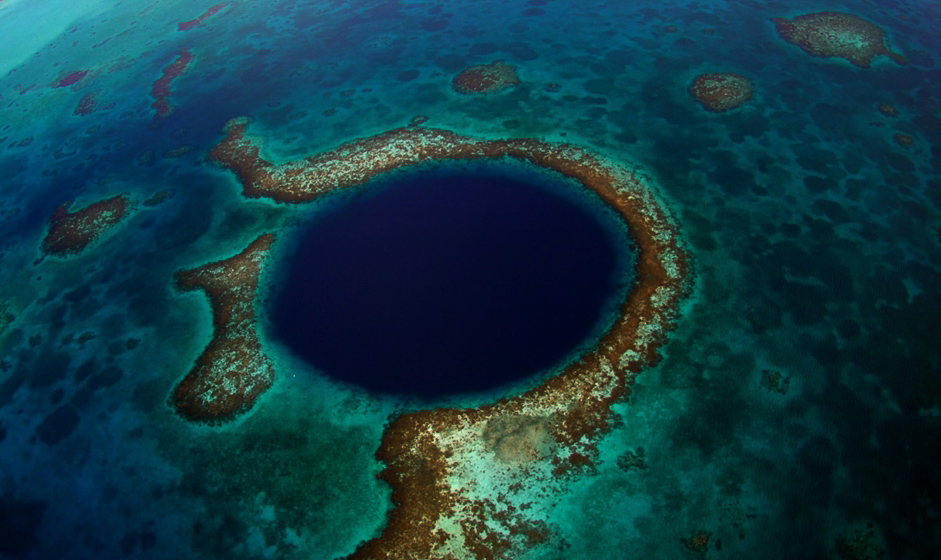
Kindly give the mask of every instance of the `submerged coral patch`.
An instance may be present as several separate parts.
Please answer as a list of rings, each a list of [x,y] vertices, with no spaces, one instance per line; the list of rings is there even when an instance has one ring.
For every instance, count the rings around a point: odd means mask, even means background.
[[[212,6],[199,16],[191,20],[180,22],[177,27],[178,31],[186,31],[198,26],[203,25],[203,21],[216,13],[227,5],[227,3],[221,3]]]
[[[96,102],[97,92],[88,92],[81,98],[78,104],[73,111],[73,115],[83,116],[87,115],[94,111],[97,104]]]
[[[453,78],[452,87],[456,92],[464,94],[482,94],[498,92],[517,85],[519,81],[515,68],[501,61],[495,61],[488,65],[476,65],[467,68]]]
[[[897,108],[893,105],[888,103],[880,103],[877,107],[878,111],[883,115],[889,117],[894,117],[898,116],[898,112]]]
[[[187,50],[182,50],[175,60],[163,69],[161,77],[154,81],[152,85],[150,95],[155,100],[150,107],[155,109],[157,117],[166,117],[172,112],[173,108],[169,101],[171,82],[185,71],[193,57]]]
[[[906,134],[902,133],[896,133],[892,136],[897,145],[906,149],[910,147],[914,141],[912,137]]]
[[[595,439],[613,427],[612,405],[629,394],[636,374],[659,360],[659,349],[676,318],[679,304],[689,288],[689,265],[674,223],[644,176],[580,147],[531,139],[481,140],[442,129],[402,128],[344,144],[325,153],[277,165],[262,157],[262,142],[247,135],[248,120],[238,118],[227,125],[225,138],[211,150],[208,159],[235,172],[247,197],[265,197],[281,203],[302,203],[347,187],[360,185],[382,172],[439,160],[479,160],[508,158],[565,176],[595,193],[622,220],[635,245],[634,284],[618,305],[618,316],[592,347],[529,390],[476,408],[437,408],[398,415],[386,427],[376,456],[385,466],[380,477],[391,485],[394,508],[381,534],[361,544],[351,558],[473,558],[508,557],[552,537],[547,520],[525,506],[532,486],[554,487],[580,473],[593,471],[598,452]],[[239,333],[253,332],[250,303],[264,251],[251,254],[249,267],[198,269],[213,303],[214,337],[198,362],[193,379],[247,365],[267,371],[269,361],[253,337],[250,344],[230,342]],[[176,390],[199,407],[214,407],[214,394],[227,395],[226,384],[234,382],[224,375],[198,390]]]
[[[744,76],[733,73],[713,73],[698,75],[688,89],[689,94],[706,109],[713,112],[723,112],[736,108],[746,101],[752,98],[754,89],[752,83]]]
[[[808,54],[818,57],[836,57],[843,58],[857,66],[867,68],[875,56],[884,55],[900,65],[907,64],[906,58],[889,50],[885,45],[885,31],[878,26],[855,15],[837,12],[819,12],[800,16],[791,19],[777,18],[772,19],[779,36],[787,42],[797,45]]]
[[[88,74],[88,70],[83,70],[79,71],[72,71],[63,75],[52,84],[52,87],[59,88],[70,86],[80,81]]]

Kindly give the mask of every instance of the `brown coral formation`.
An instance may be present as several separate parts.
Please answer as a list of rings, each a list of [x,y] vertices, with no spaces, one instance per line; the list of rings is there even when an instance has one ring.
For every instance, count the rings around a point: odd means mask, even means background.
[[[895,133],[893,136],[894,141],[901,147],[907,149],[913,144],[914,140],[911,136],[903,133]]]
[[[901,65],[908,64],[904,57],[888,50],[884,43],[885,32],[878,26],[852,14],[836,12],[819,12],[796,17],[790,20],[779,18],[772,19],[779,36],[787,42],[797,45],[808,54],[818,57],[835,57],[844,58],[856,66],[867,68],[875,56],[884,55]]]
[[[886,556],[886,552],[880,541],[882,540],[871,523],[864,527],[855,527],[847,529],[836,541],[836,549],[838,557],[842,560],[883,560]]]
[[[593,348],[533,389],[477,408],[440,408],[399,415],[386,426],[376,457],[386,466],[380,476],[391,485],[394,508],[380,536],[361,544],[351,557],[358,559],[504,558],[552,537],[551,526],[531,510],[530,493],[537,487],[550,494],[564,479],[593,469],[597,452],[595,438],[613,427],[612,404],[629,394],[635,375],[659,359],[658,350],[675,319],[677,307],[689,286],[687,258],[680,245],[673,221],[653,195],[644,177],[582,148],[533,139],[479,140],[442,129],[406,127],[351,142],[302,160],[276,165],[262,158],[260,145],[246,134],[247,120],[230,121],[224,139],[210,151],[209,159],[235,172],[247,197],[265,197],[287,204],[312,200],[326,193],[363,183],[379,173],[435,160],[513,158],[571,178],[594,192],[618,214],[630,232],[636,249],[635,284],[620,305],[620,315]],[[266,363],[259,348],[254,359],[242,343],[238,360]],[[247,314],[231,331],[250,330]],[[214,314],[218,334],[224,327],[224,317]],[[235,290],[249,298],[255,285]],[[205,405],[211,404],[211,394],[203,392]],[[204,368],[212,370],[211,360],[204,361]],[[245,299],[239,308],[251,309]]]
[[[85,116],[95,111],[97,105],[96,100],[97,96],[97,92],[87,92],[80,100],[78,104],[73,111],[73,114],[79,116]]]
[[[251,408],[258,396],[270,387],[274,379],[274,368],[262,349],[256,333],[256,320],[253,306],[261,266],[274,239],[274,235],[266,234],[256,239],[238,255],[193,269],[179,271],[176,275],[177,287],[182,291],[203,290],[209,298],[213,320],[213,336],[192,369],[176,387],[171,396],[171,405],[187,420],[217,425]]]
[[[889,117],[894,117],[898,116],[898,112],[897,108],[890,104],[886,103],[880,103],[877,107],[878,111],[883,115]]]
[[[515,68],[501,61],[495,61],[488,65],[477,65],[466,68],[453,79],[452,86],[456,92],[464,94],[482,94],[498,92],[520,83]]]
[[[642,470],[647,468],[647,464],[645,458],[645,451],[643,447],[638,447],[636,451],[626,451],[617,457],[616,462],[619,469],[626,472],[634,470]]]
[[[88,70],[82,70],[80,71],[73,71],[68,73],[64,73],[53,83],[51,87],[60,88],[73,85],[83,79],[88,74]]]
[[[42,242],[42,251],[44,255],[66,256],[80,252],[92,242],[121,221],[130,209],[130,200],[126,195],[120,194],[113,197],[95,202],[84,207],[70,212],[68,203],[62,205],[57,208],[51,218],[48,232]]]
[[[428,117],[423,115],[416,115],[410,119],[409,124],[408,122],[408,127],[414,127],[422,125],[428,121]]]
[[[210,7],[206,11],[196,18],[194,19],[179,23],[177,27],[178,31],[186,31],[198,26],[203,25],[204,20],[216,13],[227,5],[227,3],[221,3]]]
[[[169,199],[173,197],[174,191],[170,189],[165,189],[156,193],[147,199],[142,202],[143,206],[150,207],[154,207],[159,205],[163,203]]]
[[[735,108],[753,97],[753,84],[744,76],[732,73],[712,73],[698,75],[688,89],[688,93],[708,111],[717,112],[724,112]]]
[[[161,77],[154,81],[151,88],[150,94],[155,100],[150,106],[155,109],[157,117],[166,117],[172,112],[173,108],[169,101],[169,98],[171,93],[170,86],[173,81],[186,70],[193,57],[189,51],[183,49],[174,61],[164,68]]]
[[[708,549],[709,542],[711,537],[711,533],[704,531],[698,531],[686,539],[681,539],[684,546],[689,550],[698,553],[705,553]]]
[[[780,371],[768,369],[764,369],[761,373],[761,386],[770,392],[776,392],[783,395],[787,393],[791,379],[791,375],[785,375]]]

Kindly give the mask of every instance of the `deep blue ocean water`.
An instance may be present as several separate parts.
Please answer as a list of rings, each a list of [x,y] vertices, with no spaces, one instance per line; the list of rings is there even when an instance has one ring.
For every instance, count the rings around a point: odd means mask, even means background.
[[[272,308],[273,336],[329,376],[378,392],[433,398],[464,393],[479,393],[520,382],[535,374],[557,366],[585,341],[598,337],[611,324],[611,311],[622,298],[630,276],[631,246],[616,247],[617,218],[579,206],[551,191],[573,186],[531,172],[528,180],[469,165],[467,170],[421,170],[390,180],[331,211],[318,214],[314,223],[304,227],[288,262]]]
[[[173,273],[236,254],[263,231],[278,233],[277,261],[287,263],[300,231],[341,207],[315,203],[294,207],[243,197],[235,176],[205,160],[229,119],[247,115],[267,157],[276,162],[300,158],[400,126],[420,114],[433,126],[484,138],[531,137],[583,146],[644,174],[679,226],[694,264],[697,281],[657,365],[639,375],[631,397],[614,407],[620,422],[600,440],[596,469],[534,496],[530,513],[551,528],[551,542],[516,554],[525,559],[715,558],[937,558],[939,553],[941,422],[941,247],[941,116],[941,14],[935,1],[600,2],[567,0],[459,1],[231,2],[189,30],[177,28],[208,10],[214,2],[0,1],[0,459],[0,558],[339,558],[381,530],[391,502],[373,455],[389,417],[417,404],[401,394],[374,394],[334,380],[264,334],[278,374],[275,384],[245,416],[219,427],[192,426],[174,414],[166,399],[211,338],[211,316],[205,296],[174,290]],[[811,56],[778,38],[770,20],[826,10],[851,12],[884,28],[887,47],[909,59],[905,67],[878,56],[869,69]],[[121,192],[131,196],[136,208],[123,223],[79,255],[37,261],[50,214],[66,200],[80,206]],[[728,114],[706,113],[685,91],[697,74],[722,71],[744,74],[755,84],[754,98]],[[516,66],[520,85],[482,98],[459,95],[449,85],[463,68],[496,60]],[[150,88],[183,50],[194,58],[170,86],[171,115],[156,118]],[[451,404],[479,404],[505,395],[515,387],[499,386]],[[682,542],[703,531],[711,533],[708,553],[693,553]],[[284,270],[265,270],[260,292],[271,298]],[[168,188],[173,195],[155,208],[141,203]],[[565,301],[576,302],[591,291],[573,287]],[[72,72],[88,72],[72,84],[54,87]],[[94,100],[89,114],[75,113],[86,96]],[[897,132],[912,138],[907,148],[894,141]],[[894,117],[878,111],[881,102],[896,108]]]

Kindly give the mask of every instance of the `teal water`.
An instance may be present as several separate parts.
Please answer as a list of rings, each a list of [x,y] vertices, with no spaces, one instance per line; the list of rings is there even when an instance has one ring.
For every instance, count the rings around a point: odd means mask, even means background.
[[[523,558],[695,558],[683,542],[703,530],[712,534],[706,558],[927,558],[939,555],[941,411],[939,407],[940,169],[939,10],[934,2],[668,2],[482,1],[232,2],[187,30],[177,28],[214,5],[196,2],[122,3],[1,0],[0,37],[15,37],[0,60],[0,558],[338,558],[380,531],[391,503],[373,456],[388,418],[414,402],[372,395],[328,379],[288,353],[273,351],[278,380],[249,413],[221,427],[191,426],[174,414],[166,399],[210,339],[212,322],[205,296],[173,290],[173,272],[236,254],[261,232],[290,233],[316,210],[243,198],[234,176],[204,160],[230,118],[250,116],[250,132],[268,140],[263,153],[277,162],[306,156],[428,116],[428,125],[486,138],[530,137],[585,146],[616,162],[639,166],[674,215],[694,261],[697,282],[658,365],[638,376],[632,397],[616,406],[620,424],[600,441],[596,471],[560,482],[534,503],[552,532],[550,544],[519,553]],[[814,58],[778,38],[769,19],[824,10],[849,11],[885,28],[888,48],[907,56],[907,67],[880,56],[865,70],[838,59]],[[121,225],[77,256],[37,261],[50,214],[66,200],[82,205],[123,192],[135,199],[135,210]],[[755,83],[755,98],[727,114],[706,113],[685,91],[696,74],[721,71],[743,74]],[[450,81],[462,68],[495,60],[516,65],[521,84],[502,93],[477,98],[451,92]],[[151,86],[184,49],[194,58],[169,87],[170,116],[155,118]],[[173,195],[153,208],[142,202],[168,188]],[[907,149],[893,140],[897,132],[913,139]],[[895,117],[879,112],[880,102],[896,107]]]

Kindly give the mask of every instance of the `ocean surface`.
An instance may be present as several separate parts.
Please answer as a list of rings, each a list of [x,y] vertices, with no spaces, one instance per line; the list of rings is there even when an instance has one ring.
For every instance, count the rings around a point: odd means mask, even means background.
[[[315,213],[312,224],[299,227],[293,243],[286,241],[280,280],[271,280],[269,337],[335,380],[357,385],[371,392],[434,400],[472,393],[519,389],[586,348],[583,341],[594,341],[609,328],[631,282],[632,252],[626,230],[600,200],[576,203],[578,190],[560,179],[550,181],[540,173],[521,174],[520,165],[453,165],[394,174],[392,179],[358,189],[358,198]],[[569,201],[558,195],[570,190]]]
[[[629,1],[555,0],[231,2],[0,0],[0,558],[335,559],[352,554],[360,543],[379,535],[393,506],[375,454],[390,417],[418,408],[477,405],[515,394],[593,344],[611,315],[611,298],[630,281],[624,248],[598,248],[579,227],[599,228],[609,241],[619,234],[595,199],[557,178],[573,195],[552,200],[504,187],[476,214],[462,195],[419,198],[423,217],[453,217],[454,240],[499,207],[506,213],[486,243],[529,276],[525,283],[570,306],[551,315],[570,317],[528,347],[510,344],[488,357],[522,377],[493,376],[486,385],[450,385],[468,371],[441,371],[425,384],[369,386],[375,354],[344,362],[361,381],[344,382],[288,342],[292,329],[277,324],[277,298],[293,281],[314,300],[329,281],[296,252],[310,249],[322,263],[348,263],[368,248],[389,257],[366,237],[359,253],[328,235],[377,234],[400,251],[410,243],[435,251],[421,234],[382,237],[375,212],[392,222],[409,216],[408,191],[377,177],[371,217],[344,222],[358,194],[293,205],[244,196],[235,174],[206,160],[230,119],[246,116],[269,161],[292,161],[415,122],[483,139],[528,138],[575,144],[642,173],[677,225],[693,264],[694,281],[657,364],[638,375],[629,397],[614,406],[617,423],[598,439],[594,466],[533,499],[552,538],[509,557],[530,560],[657,558],[937,559],[941,548],[941,11],[936,1]],[[177,415],[169,396],[209,342],[214,324],[205,295],[177,289],[174,273],[233,256],[265,231],[280,236],[258,286],[259,335],[275,366],[275,383],[246,413],[220,425],[194,424]],[[772,20],[828,11],[853,14],[885,30],[885,47],[907,63],[880,54],[865,68],[836,57],[815,57],[780,37]],[[81,251],[63,256],[42,252],[53,214],[64,203],[73,211],[123,193],[131,203],[126,216]],[[728,112],[707,112],[687,91],[696,76],[717,71],[744,75],[754,85],[753,97]],[[515,67],[519,83],[493,94],[458,94],[451,81],[466,68],[500,60]],[[500,243],[515,226],[572,244],[527,264]],[[409,361],[433,333],[404,328],[383,343]],[[444,299],[456,297],[415,268],[387,260],[403,282],[429,281]],[[355,345],[327,325],[312,343],[333,351]],[[597,277],[578,277],[563,254],[603,262]],[[527,334],[546,309],[537,302],[512,311]],[[451,353],[438,345],[424,366],[447,370]],[[477,294],[479,306],[505,307],[518,296]],[[487,280],[452,271],[471,292]],[[491,318],[464,324],[474,336]],[[291,267],[314,280],[297,282]],[[520,179],[517,167],[499,181]]]

